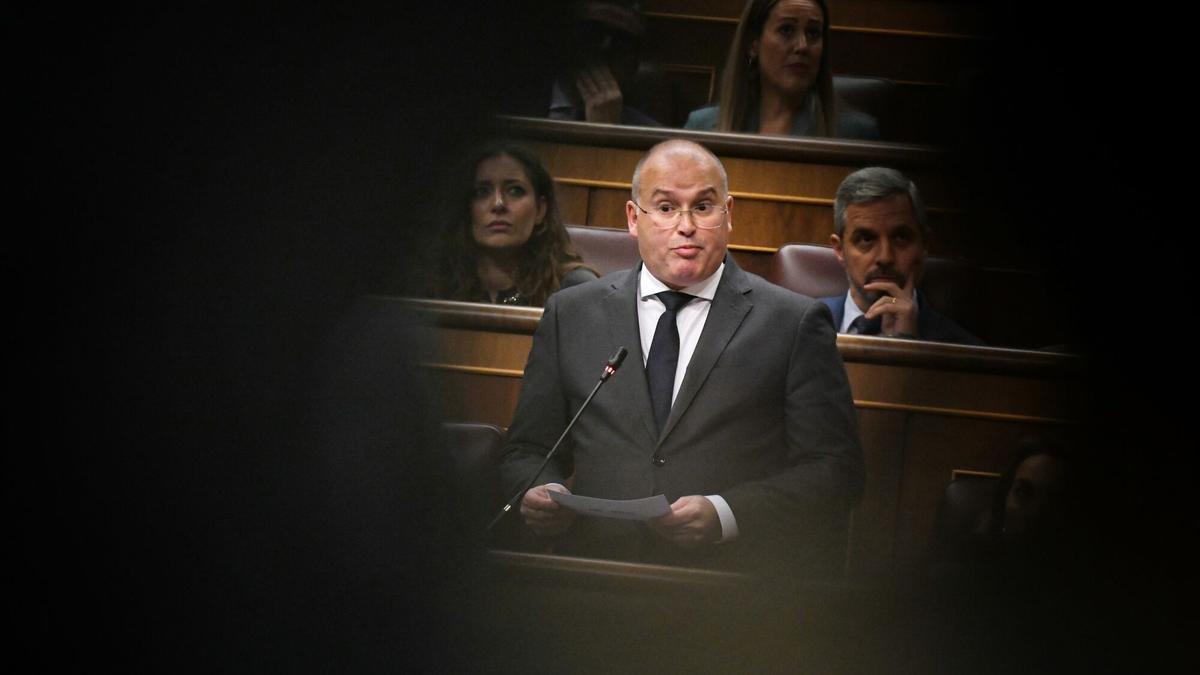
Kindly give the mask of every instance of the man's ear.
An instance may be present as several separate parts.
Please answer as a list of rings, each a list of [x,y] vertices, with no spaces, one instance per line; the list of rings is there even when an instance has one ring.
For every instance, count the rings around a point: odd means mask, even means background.
[[[627,225],[630,235],[636,239],[638,235],[637,230],[637,220],[638,212],[637,207],[632,200],[626,202]]]
[[[836,233],[830,235],[830,241],[838,260],[844,264],[844,253],[841,239]]]

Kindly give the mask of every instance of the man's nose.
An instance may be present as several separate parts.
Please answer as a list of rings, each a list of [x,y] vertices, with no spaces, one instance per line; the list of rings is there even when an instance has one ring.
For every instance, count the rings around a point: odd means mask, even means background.
[[[879,241],[879,246],[877,251],[876,260],[877,263],[890,264],[893,260],[893,248],[889,241],[885,238],[881,238]]]
[[[676,217],[676,230],[684,234],[690,235],[696,230],[695,217],[692,210],[688,209],[679,213]]]

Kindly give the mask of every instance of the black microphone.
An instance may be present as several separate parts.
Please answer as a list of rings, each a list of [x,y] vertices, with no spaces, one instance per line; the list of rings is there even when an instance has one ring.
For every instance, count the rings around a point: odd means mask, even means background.
[[[601,376],[601,382],[605,381],[615,373],[619,368],[628,354],[628,350],[624,347],[620,347],[616,353],[609,359],[605,366]],[[588,400],[590,401],[590,395]],[[588,403],[585,401],[585,405]]]
[[[623,346],[606,362],[599,380],[568,424],[558,439],[547,454],[541,465],[525,486],[512,497],[488,525],[486,529],[490,531],[512,508],[534,484],[585,409],[586,409],[600,388],[618,369],[627,355],[629,351]]]

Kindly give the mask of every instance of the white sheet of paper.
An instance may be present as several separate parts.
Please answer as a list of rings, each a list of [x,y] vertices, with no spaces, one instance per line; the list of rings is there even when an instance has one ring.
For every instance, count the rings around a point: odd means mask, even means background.
[[[642,521],[670,513],[670,507],[665,496],[661,494],[651,497],[628,500],[611,500],[550,491],[549,493],[552,500],[580,514],[589,516]]]

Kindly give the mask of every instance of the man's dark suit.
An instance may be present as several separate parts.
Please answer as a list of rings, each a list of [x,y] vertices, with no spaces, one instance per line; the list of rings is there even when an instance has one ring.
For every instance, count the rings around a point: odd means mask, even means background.
[[[502,467],[503,482],[511,495],[523,486],[597,380],[605,360],[621,345],[630,349],[625,365],[600,391],[574,429],[571,438],[537,483],[562,482],[579,495],[623,499],[665,494],[670,502],[685,495],[720,495],[729,503],[740,533],[735,541],[686,550],[659,538],[639,523],[580,517],[558,541],[558,553],[754,571],[828,571],[839,564],[848,512],[860,497],[864,480],[863,461],[849,386],[825,306],[741,271],[729,256],[702,333],[662,434],[656,432],[643,362],[638,322],[638,269],[621,272],[552,295],[535,335]],[[665,459],[660,467],[651,461],[655,456]]]
[[[951,319],[930,308],[927,303],[921,302],[918,307],[918,334],[917,339],[923,340],[981,346],[986,345],[983,341],[964,329]],[[840,328],[845,315],[845,295],[831,297],[826,297],[820,299],[831,311],[834,329]]]

